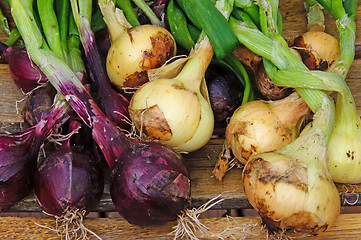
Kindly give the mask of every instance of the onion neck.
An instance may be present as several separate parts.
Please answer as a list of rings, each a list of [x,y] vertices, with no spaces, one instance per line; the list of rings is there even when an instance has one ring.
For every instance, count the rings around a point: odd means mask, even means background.
[[[276,151],[290,157],[307,165],[311,164],[316,161],[321,161],[322,166],[327,166],[327,160],[326,155],[327,147],[333,128],[335,120],[335,107],[332,99],[329,96],[325,97],[321,107],[317,111],[314,116],[314,121],[307,125],[298,138],[288,145]]]
[[[116,9],[113,1],[109,0],[99,0],[99,6],[103,15],[105,23],[106,23],[110,37],[112,42],[114,42],[120,37],[122,33],[128,30],[129,29],[127,28],[132,26],[128,23],[129,25],[125,25],[117,19],[123,19],[121,20],[126,22],[124,23],[127,24],[127,22],[124,16],[125,15],[119,15],[123,13],[117,10]]]
[[[295,126],[297,122],[298,122],[300,118],[309,112],[309,108],[308,106],[300,96],[296,93],[292,93],[292,94],[280,100],[274,101],[270,104],[269,103],[269,108],[273,110],[271,111],[276,115],[278,120],[284,125],[289,126]]]
[[[177,75],[176,79],[181,82],[187,87],[192,90],[198,92],[200,88],[201,83],[204,78],[204,75],[213,57],[214,51],[209,39],[205,36],[203,40],[196,44],[195,48],[191,51],[189,55],[189,59],[184,66],[181,72]]]

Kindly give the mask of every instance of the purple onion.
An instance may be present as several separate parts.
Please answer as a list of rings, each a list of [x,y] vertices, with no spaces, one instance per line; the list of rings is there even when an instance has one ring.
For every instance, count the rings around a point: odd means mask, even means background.
[[[25,105],[22,112],[24,120],[24,122],[30,126],[34,126],[36,124],[48,114],[51,112],[55,97],[56,91],[51,84],[47,84],[43,87],[37,88],[33,90],[26,100]]]
[[[28,93],[41,84],[47,82],[47,78],[37,66],[30,60],[28,55],[25,49],[19,49],[5,45],[4,43],[0,43],[0,54],[5,61],[9,64],[9,68],[10,74],[15,83],[23,92]]]
[[[225,130],[228,124],[227,119],[231,117],[234,111],[242,104],[243,94],[243,89],[238,79],[233,72],[230,71],[221,66],[212,63],[205,73],[205,77],[209,95],[211,105],[215,119],[214,134],[223,135],[225,134]]]
[[[44,160],[39,167],[35,177],[35,195],[38,202],[43,211],[49,214],[60,217],[65,215],[69,212],[84,211],[84,216],[94,209],[100,200],[103,193],[104,183],[103,174],[100,165],[99,158],[93,156],[94,152],[90,152],[82,146],[71,144],[71,140],[64,141],[62,145]],[[89,139],[89,136],[83,134],[82,138]],[[79,122],[71,121],[71,123],[80,124]],[[74,130],[74,127],[69,128]]]
[[[52,111],[51,113],[42,119],[39,123],[32,127],[17,133],[0,135],[0,211],[3,211],[20,201],[30,193],[33,189],[34,178],[36,170],[39,151],[45,140],[54,129],[58,128],[67,112],[67,107],[64,107],[65,103],[59,103]]]
[[[190,178],[181,156],[163,145],[155,142],[138,142],[130,144],[134,146],[132,146],[116,165],[111,178],[110,193],[114,204],[118,212],[129,222],[133,224],[141,225],[160,224],[169,221],[175,220],[180,213],[189,206],[190,200]]]

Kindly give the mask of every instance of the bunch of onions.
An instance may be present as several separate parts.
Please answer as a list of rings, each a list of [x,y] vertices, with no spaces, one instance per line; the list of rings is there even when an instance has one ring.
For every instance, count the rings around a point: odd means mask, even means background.
[[[331,132],[334,119],[334,108],[332,100],[330,99],[324,101],[322,108],[316,112],[313,122],[311,123],[302,131],[301,136],[290,144],[278,150],[269,152],[256,154],[251,157],[245,166],[243,172],[243,186],[248,199],[252,205],[258,212],[270,230],[283,232],[287,230],[315,235],[321,231],[325,231],[337,219],[340,209],[340,202],[339,193],[333,182],[328,170],[327,161],[327,141]]]
[[[238,21],[231,19],[231,26],[241,43],[257,54],[263,57],[267,74],[277,86],[294,88],[315,114],[313,121],[304,128],[299,137],[289,144],[277,150],[253,155],[244,167],[243,176],[243,184],[247,197],[253,206],[257,210],[269,229],[284,232],[288,230],[315,235],[320,231],[324,231],[335,222],[339,214],[340,208],[340,200],[338,191],[331,177],[328,167],[328,146],[335,120],[335,109],[333,101],[326,92],[335,90],[335,85],[325,88],[330,84],[340,83],[340,78],[336,74],[317,71],[310,72],[302,62],[289,48],[287,43],[279,33],[265,33],[248,27]]]
[[[191,152],[200,148],[206,144],[212,136],[214,125],[214,118],[207,91],[201,92],[201,88],[205,72],[213,56],[213,49],[207,37],[200,41],[191,52],[188,60],[185,64],[181,71],[176,77],[168,79],[155,79],[141,86],[133,95],[129,107],[129,113],[132,120],[141,135],[149,139],[156,140],[179,151]],[[205,83],[202,85],[206,88]]]
[[[0,135],[0,186],[0,211],[3,211],[14,205],[20,201],[25,197],[33,190],[34,178],[37,166],[37,161],[40,149],[44,142],[53,130],[57,129],[64,121],[66,119],[68,108],[66,103],[58,102],[54,107],[52,111],[35,125],[25,130],[16,133]]]
[[[236,158],[244,165],[252,155],[258,153],[275,150],[284,146],[292,142],[297,136],[299,124],[305,115],[309,112],[309,108],[302,98],[295,92],[290,95],[280,100],[272,101],[257,100],[246,103],[242,105],[234,112],[226,129],[226,139],[227,147],[229,147]]]
[[[104,184],[102,169],[100,165],[100,158],[96,156],[95,151],[89,151],[89,146],[85,146],[78,142],[74,144],[72,136],[62,142],[61,146],[48,156],[42,161],[35,176],[34,188],[36,200],[43,211],[47,214],[55,217],[60,225],[58,231],[68,239],[77,232],[85,232],[86,230],[82,223],[83,218],[94,209],[103,194]],[[77,135],[82,133],[76,133],[82,124],[72,117],[69,122],[69,133]],[[81,139],[89,139],[89,136],[82,134]]]
[[[0,54],[3,59],[9,64],[9,71],[12,78],[16,84],[24,93],[28,93],[41,84],[47,82],[47,78],[34,63],[30,60],[28,55],[25,49],[20,49],[10,46],[5,45],[4,43],[0,43]]]
[[[175,41],[170,33],[163,27],[156,25],[142,25],[132,28],[120,10],[115,8],[113,1],[99,1],[99,5],[107,25],[111,40],[111,46],[108,53],[106,61],[106,67],[108,75],[112,83],[119,88],[136,88],[148,81],[148,77],[147,70],[162,66],[162,65],[176,54],[176,46]]]
[[[136,203],[144,203],[143,208],[137,209],[137,215],[121,215],[134,224],[155,224],[171,219],[176,219],[178,214],[188,206],[190,197],[190,179],[182,158],[179,153],[159,143],[135,140],[128,137],[110,120],[99,109],[87,91],[67,64],[55,56],[53,52],[42,48],[42,40],[40,31],[31,19],[31,16],[20,0],[11,0],[13,18],[23,38],[30,57],[34,62],[41,66],[41,69],[58,92],[63,95],[73,109],[83,121],[91,130],[92,136],[102,152],[114,176],[121,176],[129,180],[126,186],[118,182],[119,178],[113,177],[110,183],[112,189],[119,187],[119,195],[112,197],[114,205],[120,213],[131,212],[137,208],[137,204],[126,205],[118,199],[131,199]],[[79,19],[79,26],[88,26],[87,19],[79,17],[79,13],[73,11],[74,19]],[[127,170],[126,166],[136,160],[139,164],[135,168]],[[140,191],[134,192],[130,191],[131,185],[137,185]],[[72,9],[78,9],[77,0],[71,1]],[[180,165],[180,169],[172,168]],[[152,211],[155,207],[158,211]],[[157,169],[152,166],[159,166]]]

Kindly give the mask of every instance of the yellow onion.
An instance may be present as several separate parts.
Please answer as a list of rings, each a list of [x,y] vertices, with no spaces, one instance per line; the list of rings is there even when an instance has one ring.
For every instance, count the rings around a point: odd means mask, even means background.
[[[163,27],[156,25],[141,25],[133,28],[128,25],[121,11],[115,8],[113,1],[109,1],[105,4],[99,3],[111,38],[111,46],[108,52],[106,63],[106,69],[109,77],[112,83],[119,88],[130,88],[137,87],[148,81],[148,70],[162,66],[168,60],[176,54],[176,44],[172,35]]]
[[[214,119],[212,110],[207,95],[201,93],[201,88],[207,88],[204,84],[204,75],[213,55],[213,49],[207,37],[194,47],[196,48],[190,53],[189,61],[188,59],[181,71],[176,77],[168,79],[155,79],[141,86],[133,95],[129,107],[129,113],[132,121],[142,136],[148,139],[156,140],[179,151],[191,152],[200,148],[206,144],[212,135],[214,124]]]
[[[340,211],[340,200],[339,193],[329,173],[327,163],[328,152],[327,151],[327,139],[332,130],[334,109],[331,109],[333,103],[329,100],[329,106],[327,110],[321,109],[316,112],[314,121],[304,128],[299,138],[279,150],[263,153],[253,155],[245,166],[243,173],[243,182],[246,195],[251,204],[259,213],[263,221],[270,230],[284,232],[288,230],[305,234],[315,235],[321,231],[325,231],[329,226],[333,224],[339,215]]]
[[[228,147],[231,148],[232,152],[239,161],[244,164],[246,163],[250,156],[254,154],[277,149],[282,147],[291,142],[294,137],[294,130],[299,120],[309,112],[309,108],[300,96],[295,92],[290,95],[282,99],[274,101],[270,101],[258,100],[249,102],[240,106],[233,114],[226,130],[226,142]]]
[[[311,70],[320,70],[327,71],[331,69],[333,65],[337,62],[341,54],[340,46],[339,42],[336,38],[329,34],[322,31],[310,31],[301,35],[294,40],[293,47],[299,52],[302,59],[306,66]]]

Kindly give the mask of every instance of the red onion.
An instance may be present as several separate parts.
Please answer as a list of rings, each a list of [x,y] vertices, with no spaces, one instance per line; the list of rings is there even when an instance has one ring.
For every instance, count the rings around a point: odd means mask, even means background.
[[[60,217],[65,215],[70,212],[85,211],[82,215],[84,216],[94,209],[96,205],[100,200],[103,193],[104,183],[103,175],[100,166],[99,158],[94,157],[92,153],[80,145],[71,144],[71,138],[62,143],[61,147],[51,154],[41,163],[35,177],[35,184],[34,188],[37,201],[44,212]],[[69,129],[73,130],[82,124],[78,122],[70,120],[71,125]],[[89,136],[83,135],[82,138],[89,139]]]
[[[33,90],[26,100],[25,105],[22,112],[24,120],[24,122],[30,126],[32,126],[36,124],[48,114],[51,112],[56,92],[54,88],[53,88],[51,84],[47,84],[43,87],[37,88]]]
[[[28,55],[25,49],[19,49],[5,45],[5,44],[0,42],[0,54],[9,65],[10,74],[12,78],[16,84],[23,92],[27,93],[36,88],[39,84],[47,82],[47,78],[34,63],[30,60]]]
[[[178,214],[189,205],[190,197],[190,178],[181,156],[163,145],[153,142],[134,142],[130,144],[131,148],[118,163],[115,168],[112,175],[110,189],[110,193],[114,204],[118,212],[131,223],[139,225],[159,224],[176,219]]]
[[[211,64],[207,69],[205,76],[207,87],[209,94],[210,101],[213,113],[215,119],[214,134],[223,135],[225,134],[225,130],[228,124],[227,120],[231,117],[234,111],[242,104],[243,94],[243,90],[241,85],[235,74],[221,65]]]
[[[66,103],[59,102],[54,108],[51,113],[42,119],[39,123],[32,127],[16,133],[0,135],[0,211],[6,210],[13,205],[19,202],[31,192],[33,188],[33,181],[36,170],[38,156],[40,148],[53,129],[56,129],[62,122],[67,111]]]

